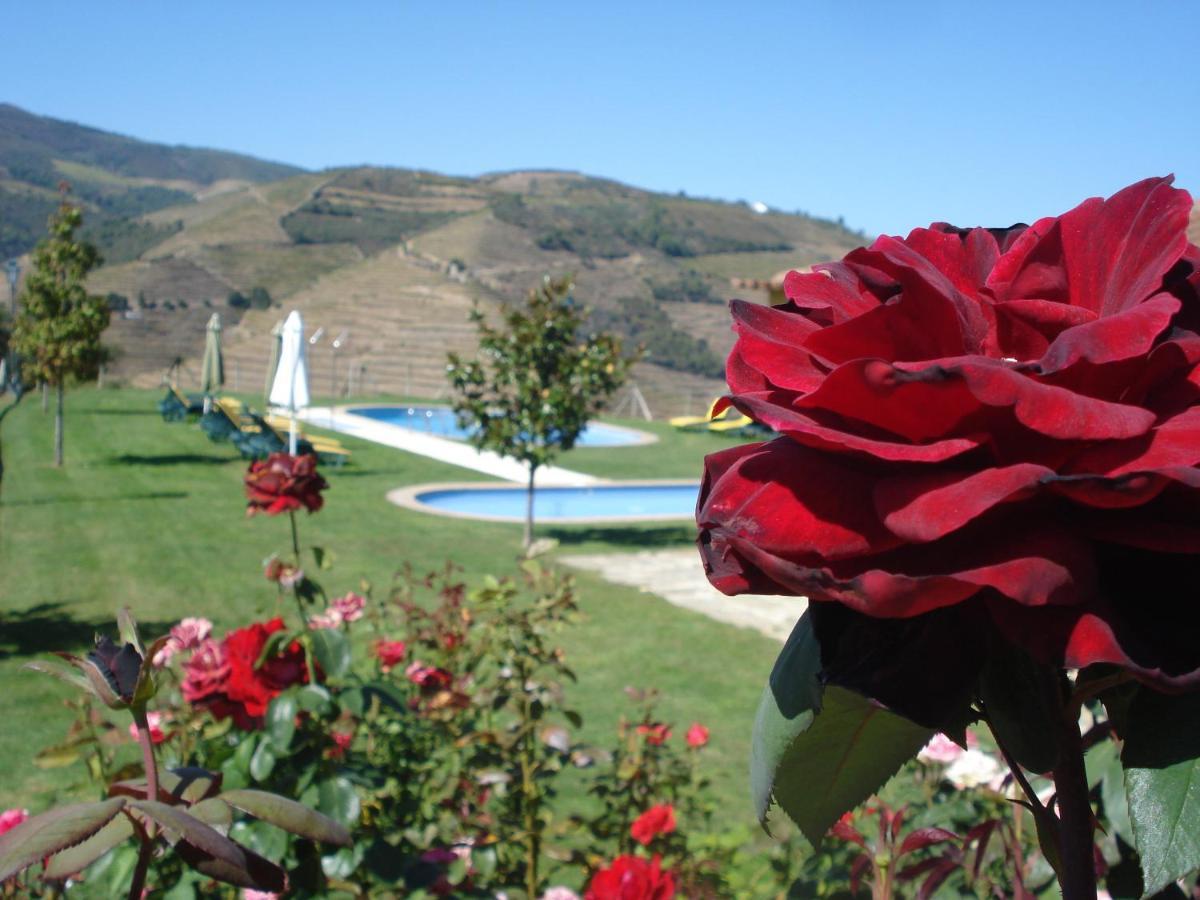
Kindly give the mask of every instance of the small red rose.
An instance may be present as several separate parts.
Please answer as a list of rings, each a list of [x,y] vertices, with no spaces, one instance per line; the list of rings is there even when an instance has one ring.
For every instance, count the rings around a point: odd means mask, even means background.
[[[310,513],[320,509],[324,503],[320,492],[329,486],[317,472],[317,458],[313,455],[292,456],[285,453],[274,453],[265,460],[252,462],[244,479],[245,492],[248,499],[247,515],[252,515],[260,511],[273,516],[306,508]]]
[[[674,832],[676,825],[675,812],[673,806],[669,804],[659,804],[649,808],[638,817],[631,825],[631,835],[635,841],[647,847],[655,837]]]
[[[644,736],[647,744],[658,746],[664,744],[670,737],[672,732],[669,725],[662,723],[650,723],[648,724],[641,724],[637,726],[636,730],[638,734]]]
[[[660,856],[655,855],[651,861],[639,857],[624,855],[616,858],[609,867],[601,869],[592,879],[585,894],[585,900],[672,900],[675,895],[674,877],[670,871],[662,872]]]
[[[686,733],[685,739],[689,747],[696,749],[703,747],[708,743],[710,733],[708,728],[699,723],[693,723]]]
[[[374,652],[380,663],[381,670],[386,673],[403,661],[406,654],[406,645],[404,641],[397,641],[377,640],[374,645]]]

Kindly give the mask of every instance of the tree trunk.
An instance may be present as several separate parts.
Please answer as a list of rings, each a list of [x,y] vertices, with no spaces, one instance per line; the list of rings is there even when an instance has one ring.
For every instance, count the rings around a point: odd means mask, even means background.
[[[48,411],[48,384],[44,380],[41,384],[42,412],[45,413]]]
[[[64,441],[63,431],[64,419],[64,387],[61,380],[56,386],[55,436],[55,467],[61,468],[64,463],[63,445]]]
[[[526,516],[524,528],[523,543],[524,548],[528,550],[533,541],[534,501],[534,478],[537,466],[534,464],[530,464],[527,491]]]

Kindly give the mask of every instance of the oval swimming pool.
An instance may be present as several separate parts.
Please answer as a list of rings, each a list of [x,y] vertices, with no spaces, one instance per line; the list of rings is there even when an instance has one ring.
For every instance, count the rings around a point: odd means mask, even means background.
[[[534,493],[534,519],[543,522],[574,523],[609,521],[691,519],[694,515],[699,489],[698,482],[681,483],[635,483],[605,484],[583,487],[539,487]],[[400,505],[437,514],[500,521],[524,521],[527,489],[519,485],[507,486],[425,485],[393,491],[388,497]]]
[[[453,440],[466,440],[470,433],[460,426],[452,409],[438,406],[370,406],[349,408],[345,412],[384,423]],[[609,447],[628,446],[652,442],[656,439],[654,435],[637,430],[593,422],[587,426],[576,441],[576,447]]]

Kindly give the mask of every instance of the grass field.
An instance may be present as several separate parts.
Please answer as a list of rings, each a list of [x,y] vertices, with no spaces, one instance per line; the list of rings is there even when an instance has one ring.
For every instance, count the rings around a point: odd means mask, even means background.
[[[290,546],[287,520],[245,516],[241,479],[245,466],[230,444],[211,444],[195,424],[163,424],[155,409],[158,392],[85,388],[68,394],[65,468],[50,466],[52,419],[32,397],[5,419],[3,432],[5,473],[0,511],[0,750],[8,776],[0,781],[0,806],[44,807],[80,776],[76,770],[39,770],[30,761],[36,750],[61,738],[70,720],[58,682],[20,669],[22,663],[56,649],[83,650],[97,629],[110,629],[115,609],[128,603],[152,636],[186,615],[207,615],[221,631],[275,611],[275,589],[261,577],[262,559]],[[623,687],[658,687],[664,694],[663,712],[683,730],[696,719],[713,729],[709,769],[732,824],[752,822],[745,784],[748,738],[759,691],[779,648],[769,639],[670,606],[657,598],[580,573],[578,580],[586,621],[564,635],[563,645],[580,678],[572,694],[585,719],[583,738],[607,743],[619,715],[629,709]],[[388,489],[417,482],[485,479],[480,474],[391,449],[343,438],[354,454],[352,466],[330,473],[325,510],[300,520],[302,542],[326,546],[336,554],[336,568],[321,581],[340,593],[368,578],[382,597],[394,572],[406,561],[423,570],[437,569],[449,558],[463,567],[470,582],[487,573],[510,574],[520,547],[520,526],[440,518],[397,508],[383,498]],[[659,444],[615,450],[581,449],[561,457],[561,465],[608,478],[699,477],[703,454],[729,446],[728,438],[677,434],[659,423],[628,423],[657,432]],[[690,526],[661,524],[539,528],[539,536],[555,537],[566,552],[607,552],[689,544]]]

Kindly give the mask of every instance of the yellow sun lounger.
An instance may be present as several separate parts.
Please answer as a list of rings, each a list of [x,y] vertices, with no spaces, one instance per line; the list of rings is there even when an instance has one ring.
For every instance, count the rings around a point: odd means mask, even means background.
[[[727,407],[721,414],[714,419],[713,412],[721,398],[713,399],[705,416],[680,416],[669,419],[669,424],[678,429],[686,431],[704,431],[708,430],[724,432],[733,428],[740,428],[752,423],[750,419],[731,406]]]

